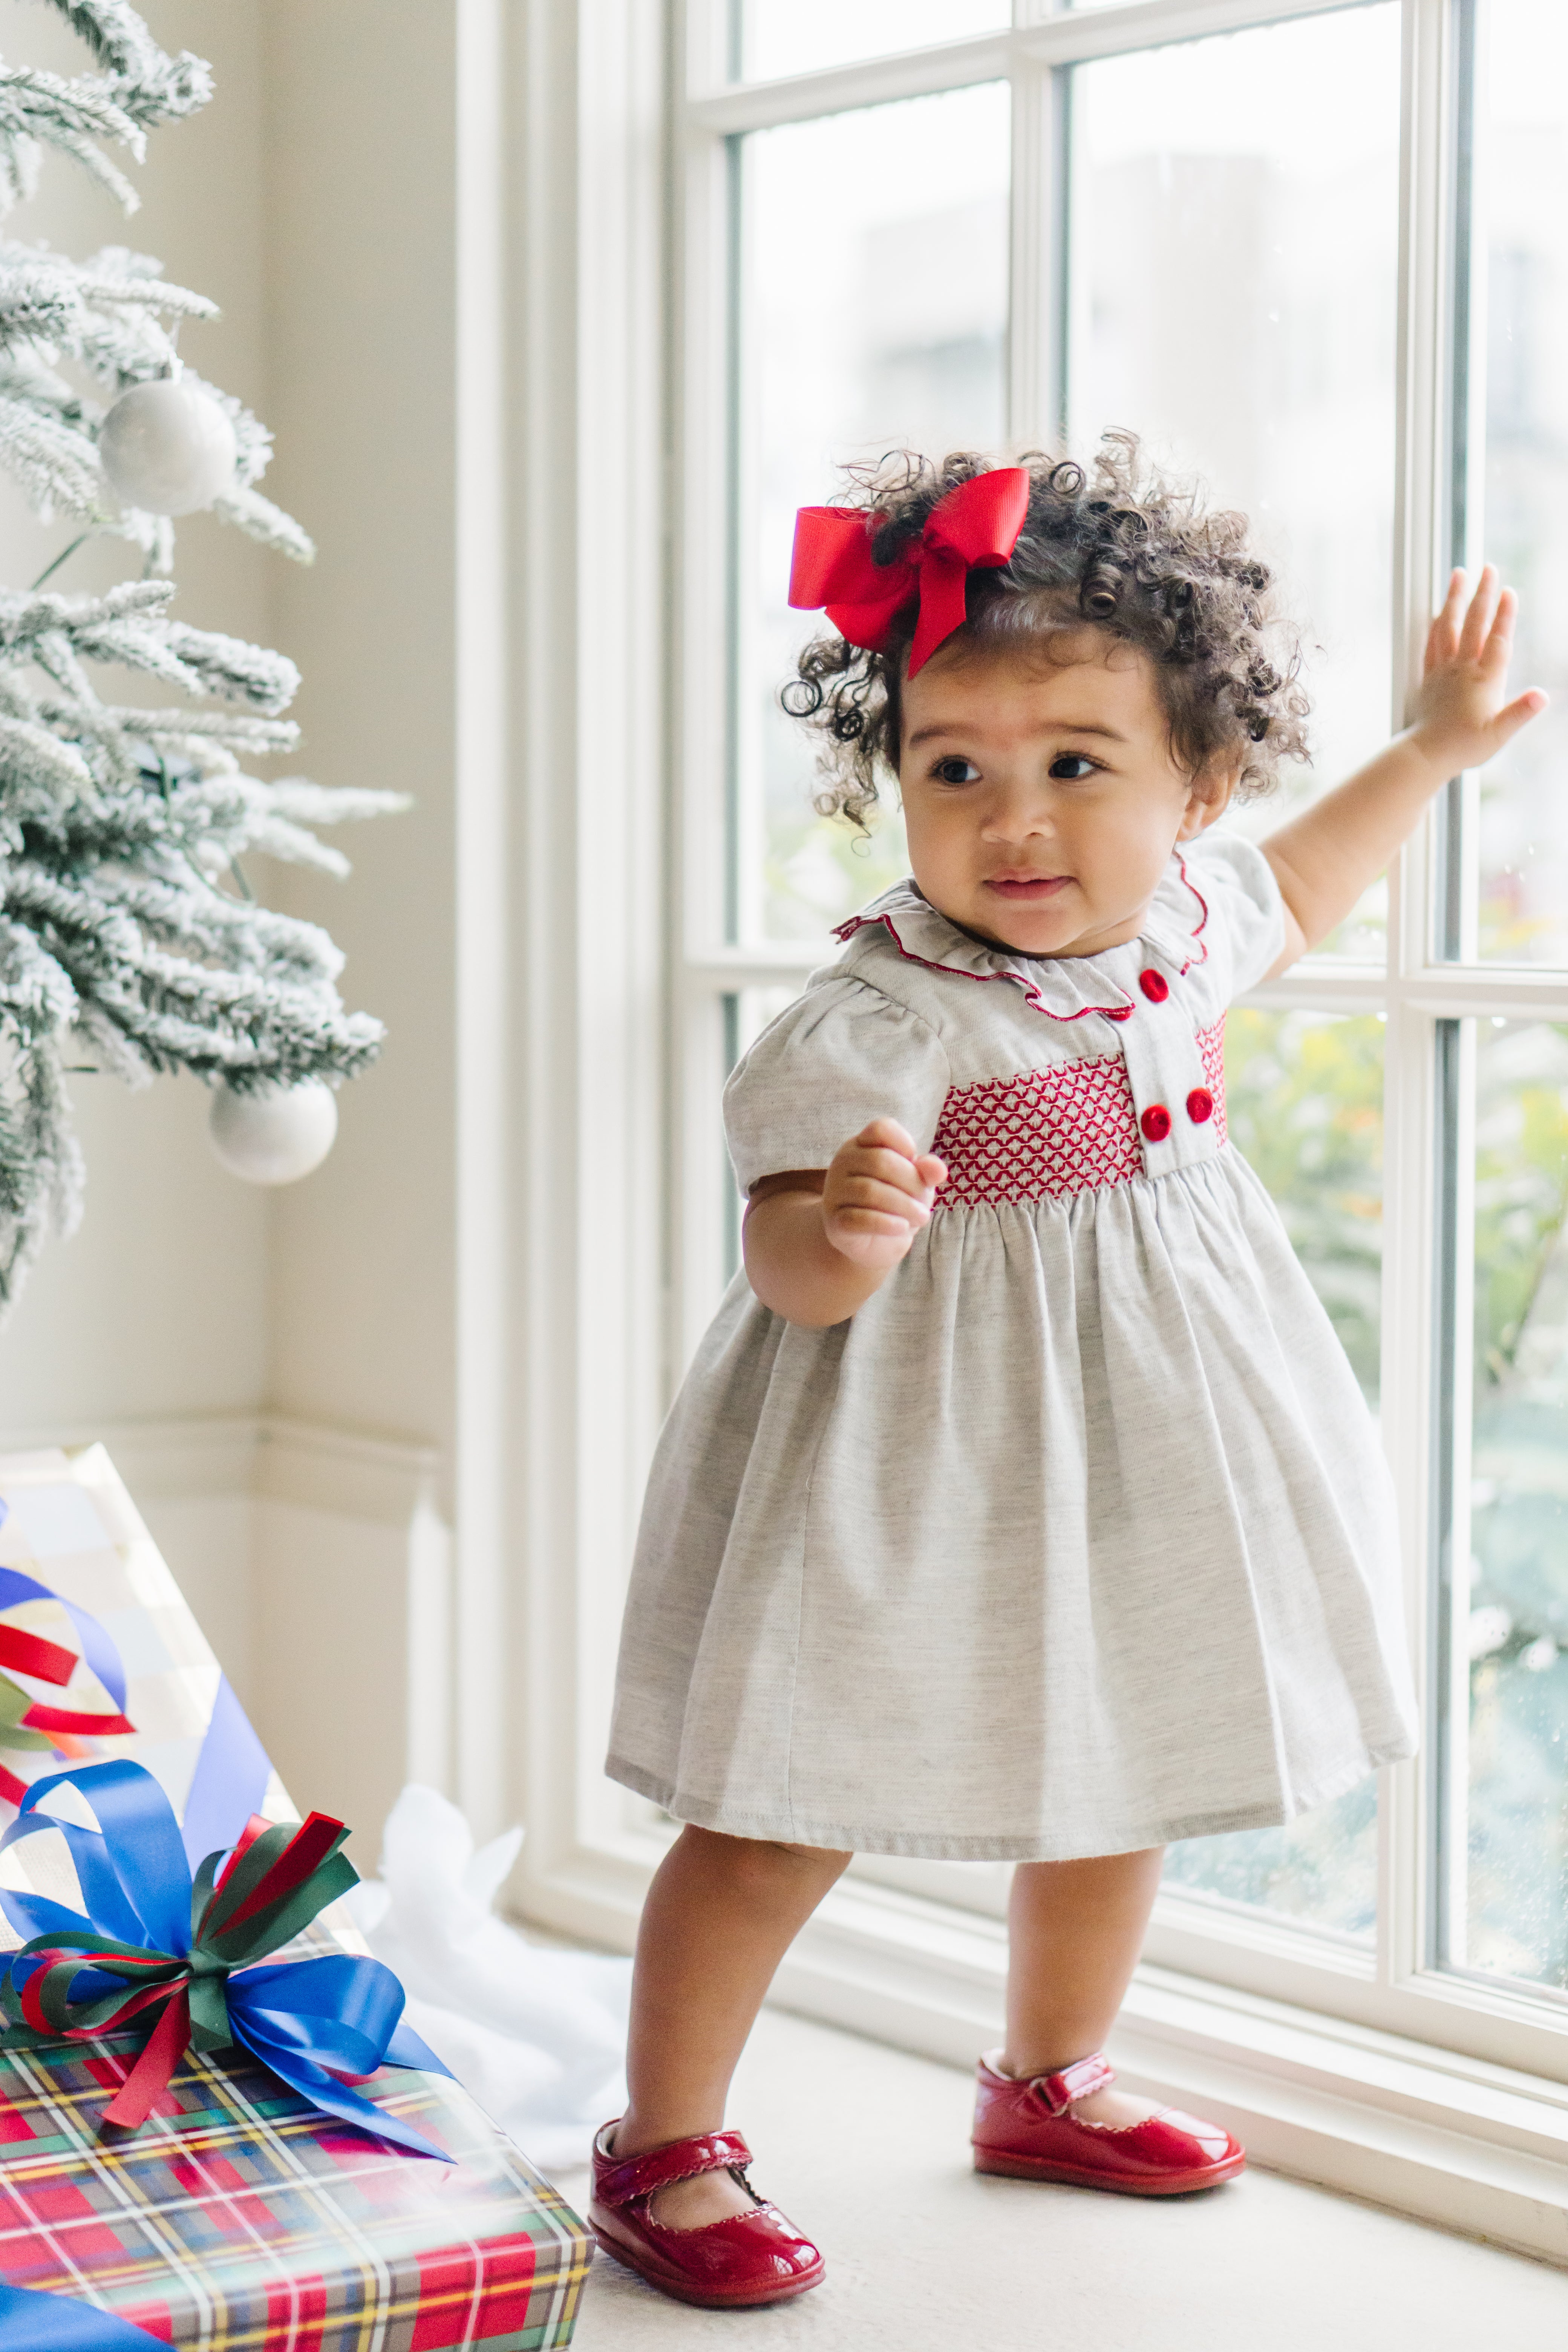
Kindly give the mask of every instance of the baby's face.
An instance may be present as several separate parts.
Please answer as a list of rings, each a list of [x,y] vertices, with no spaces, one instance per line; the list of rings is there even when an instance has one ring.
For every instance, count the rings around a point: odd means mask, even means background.
[[[965,646],[942,648],[904,689],[900,782],[912,871],[925,898],[951,920],[1015,952],[1052,957],[1089,955],[1135,938],[1174,845],[1201,832],[1229,798],[1225,782],[1201,795],[1173,759],[1152,668],[1142,655],[1095,629],[1061,633],[1045,652],[977,654]]]

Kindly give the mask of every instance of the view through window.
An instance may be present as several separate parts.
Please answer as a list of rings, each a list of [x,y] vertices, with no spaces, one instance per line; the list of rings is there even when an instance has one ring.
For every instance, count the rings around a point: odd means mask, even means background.
[[[1372,1404],[1428,1433],[1400,1456],[1401,1505],[1430,1570],[1426,1794],[1401,1834],[1428,1841],[1422,1955],[1452,1974],[1568,1990],[1568,22],[1553,0],[1454,0],[1442,181],[1453,276],[1428,306],[1458,323],[1422,363],[1441,376],[1453,502],[1427,514],[1430,565],[1396,612],[1396,546],[1431,495],[1400,471],[1401,2],[1269,8],[1225,35],[1162,42],[1160,0],[1139,8],[1134,40],[1111,0],[1030,13],[1011,34],[997,5],[734,0],[729,49],[733,89],[694,102],[693,120],[727,154],[729,272],[694,296],[723,311],[728,572],[732,583],[724,889],[697,909],[691,1002],[720,1001],[727,1064],[832,950],[830,928],[903,871],[899,813],[887,795],[868,841],[815,812],[810,749],[777,706],[797,647],[821,623],[784,604],[793,514],[889,450],[1065,445],[1080,457],[1118,426],[1248,514],[1312,645],[1313,763],[1233,821],[1255,835],[1376,748],[1394,719],[1409,635],[1450,558],[1497,560],[1525,600],[1516,678],[1554,689],[1554,707],[1491,769],[1449,793],[1426,908],[1398,936],[1381,885],[1319,955],[1232,1013],[1226,1048],[1232,1135],[1268,1185]],[[1174,1849],[1167,1880],[1215,1922],[1263,1916],[1372,1955],[1380,1937],[1377,1797],[1373,1783],[1295,1825]],[[874,1874],[994,1906],[999,1872],[892,1865]],[[917,95],[888,94],[885,59],[923,47]],[[702,1078],[716,1133],[720,1061]]]

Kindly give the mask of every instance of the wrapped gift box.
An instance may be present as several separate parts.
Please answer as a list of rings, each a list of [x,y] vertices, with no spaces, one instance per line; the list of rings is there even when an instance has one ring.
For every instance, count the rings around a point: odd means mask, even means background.
[[[478,2344],[498,2352],[568,2345],[592,2249],[584,2226],[455,2082],[391,2065],[360,2086],[364,2095],[448,2151],[451,2162],[406,2154],[312,2107],[243,2049],[183,2058],[158,2110],[132,2135],[102,2124],[102,2110],[129,2071],[142,2037],[132,2033],[0,2053],[0,2284],[99,2306],[165,2343],[225,2352],[420,2352]],[[0,1620],[67,1649],[80,1645],[62,1601],[91,1612],[121,1654],[132,1733],[89,1742],[91,1758],[129,1757],[154,1774],[183,1823],[202,1813],[197,1846],[229,1843],[244,1821],[220,1818],[237,1803],[276,1821],[297,1817],[105,1453],[0,1457],[0,1565],[21,1570],[59,1596],[0,1611]],[[63,1840],[46,1834],[0,1856],[2,1882],[77,1905],[76,1875]],[[278,1957],[365,1948],[338,1906]],[[112,1712],[112,1700],[82,1663],[65,1687],[39,1694],[80,1713]],[[59,1759],[36,1751],[0,1751],[0,1763],[24,1781],[60,1769]],[[0,1916],[0,1951],[21,1941]]]
[[[451,2165],[399,2153],[351,2126],[328,2123],[243,2051],[224,2059],[186,2054],[170,2086],[178,2114],[154,2116],[134,2135],[104,2135],[98,2118],[138,2045],[126,2037],[0,2055],[0,2275],[8,2284],[97,2304],[166,2343],[228,2352],[426,2352],[426,2347],[484,2346],[488,2352],[527,2352],[569,2343],[590,2255],[583,2225],[453,2082],[389,2068],[361,2089],[451,2151]]]

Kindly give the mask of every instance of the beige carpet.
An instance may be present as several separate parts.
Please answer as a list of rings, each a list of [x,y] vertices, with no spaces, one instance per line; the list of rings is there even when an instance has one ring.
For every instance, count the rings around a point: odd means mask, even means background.
[[[604,2256],[595,2261],[574,2343],[584,2352],[717,2345],[777,2352],[1562,2352],[1568,2344],[1568,2274],[1260,2171],[1202,2199],[1159,2204],[974,2176],[966,2167],[970,2081],[954,2071],[775,2012],[765,2013],[743,2064],[731,2114],[757,2153],[755,2182],[822,2245],[829,2273],[822,2287],[793,2303],[751,2313],[704,2313],[668,2301]],[[567,2194],[582,2197],[584,2176],[561,2176]]]

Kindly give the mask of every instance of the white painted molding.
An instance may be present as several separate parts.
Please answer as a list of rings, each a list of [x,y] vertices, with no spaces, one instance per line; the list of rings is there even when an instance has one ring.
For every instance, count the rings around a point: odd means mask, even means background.
[[[362,1433],[275,1416],[263,1416],[258,1423],[252,1490],[258,1496],[389,1526],[403,1527],[427,1514],[437,1516],[436,1500],[442,1457],[438,1447],[409,1439]]]
[[[385,1526],[407,1526],[424,1514],[435,1514],[442,1456],[437,1446],[405,1436],[353,1430],[262,1412],[169,1417],[0,1430],[0,1452],[16,1453],[104,1444],[134,1497],[173,1500],[255,1496]]]

